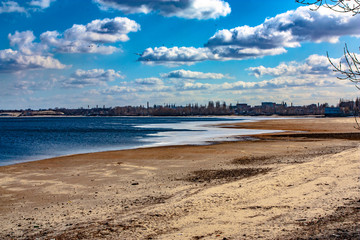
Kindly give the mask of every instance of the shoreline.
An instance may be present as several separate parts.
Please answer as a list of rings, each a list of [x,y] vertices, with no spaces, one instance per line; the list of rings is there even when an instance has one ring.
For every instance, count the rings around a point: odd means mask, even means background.
[[[285,118],[279,116],[263,117],[251,117],[247,120],[245,116],[244,121],[231,123],[204,123],[200,125],[197,124],[195,127],[201,126],[202,127],[233,129],[256,130],[260,131],[262,130],[269,131],[268,133],[240,134],[225,135],[220,137],[227,140],[215,139],[211,140],[209,139],[194,143],[189,143],[165,144],[161,142],[160,143],[144,144],[140,146],[125,147],[123,148],[109,147],[109,150],[80,151],[72,153],[49,157],[26,160],[17,160],[12,163],[4,165],[0,165],[0,167],[20,164],[30,162],[42,161],[56,158],[77,156],[77,155],[101,153],[122,151],[140,149],[163,147],[186,146],[186,145],[193,146],[203,146],[215,144],[219,144],[227,142],[245,141],[242,139],[262,137],[268,135],[273,135],[277,133],[282,134],[287,133],[291,134],[304,132],[314,132],[325,131],[320,129],[318,123],[315,128],[309,129],[297,128],[277,124],[277,121],[289,120],[310,119],[316,120],[318,122],[320,118],[324,123],[328,118],[301,117]],[[351,132],[354,129],[348,128],[346,130],[342,128],[341,131]],[[353,118],[329,118],[341,120],[351,119]],[[232,116],[228,118],[236,118],[239,116]],[[302,124],[298,120],[296,124]],[[271,121],[270,125],[265,123]],[[29,117],[35,117],[34,115]],[[215,115],[214,118],[218,118]],[[198,116],[193,117],[197,118]]]
[[[165,116],[157,115],[131,115],[105,116],[107,115],[102,116],[102,115],[97,116],[75,115],[41,115],[19,116],[15,116],[0,115],[0,118],[21,118],[42,117],[73,117],[181,117],[188,118],[195,117],[193,118],[200,117],[209,117],[220,118],[225,117],[223,118],[230,117],[262,117],[266,118],[268,117],[272,117],[277,118],[275,117],[285,118],[289,117],[290,118],[325,118],[325,115],[279,115],[275,114],[273,115],[163,115]],[[346,116],[344,117],[339,117],[341,118],[354,117],[352,116]]]
[[[158,129],[158,132],[149,136],[144,137],[141,144],[125,146],[109,146],[101,149],[98,147],[94,146],[92,150],[88,149],[80,150],[73,150],[51,156],[51,153],[44,153],[41,155],[35,156],[31,156],[25,159],[17,160],[9,160],[0,164],[0,166],[5,166],[24,163],[25,162],[31,162],[54,158],[70,156],[82,154],[86,154],[117,151],[168,146],[197,145],[206,145],[219,143],[227,141],[236,141],[238,140],[237,136],[255,136],[259,134],[270,133],[280,131],[264,129],[260,130],[254,129],[250,129],[234,130],[238,132],[229,131],[221,128],[222,125],[237,124],[236,120],[240,121],[237,123],[247,122],[251,122],[269,120],[274,119],[267,117],[262,119],[254,117],[240,118],[236,116],[226,117],[213,117],[214,119],[222,119],[224,120],[208,121],[189,121],[174,123],[168,123],[158,124],[154,123],[143,125],[136,125],[136,128],[150,128],[152,127]],[[200,116],[198,117],[183,117],[188,119],[191,118],[197,119],[204,118]],[[161,129],[171,129],[175,131],[168,131],[162,132]],[[225,122],[227,118],[230,122]],[[199,130],[202,134],[197,134]],[[207,120],[212,117],[206,117]],[[226,130],[229,133],[224,133]]]
[[[291,132],[258,135],[258,141],[235,141],[202,146],[170,146],[75,155],[0,167],[0,214],[3,218],[0,234],[1,239],[185,239],[257,239],[307,239],[311,237],[322,239],[355,239],[359,237],[359,188],[358,174],[360,169],[359,132],[353,128],[351,119],[307,119],[269,120],[256,123],[243,123],[242,127],[267,127],[271,125],[281,128],[285,127]],[[309,133],[296,136],[291,131],[308,129]],[[342,132],[355,139],[340,138]],[[321,134],[329,134],[325,139]]]

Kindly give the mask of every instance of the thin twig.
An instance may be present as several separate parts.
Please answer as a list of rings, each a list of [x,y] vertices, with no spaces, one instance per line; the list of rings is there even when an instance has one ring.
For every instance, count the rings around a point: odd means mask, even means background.
[[[306,0],[294,0],[297,2],[301,4],[312,6],[316,7],[315,8],[310,10],[316,11],[322,6],[330,9],[337,12],[349,12],[353,13],[353,15],[359,14],[360,12],[360,0],[310,0],[312,1]]]

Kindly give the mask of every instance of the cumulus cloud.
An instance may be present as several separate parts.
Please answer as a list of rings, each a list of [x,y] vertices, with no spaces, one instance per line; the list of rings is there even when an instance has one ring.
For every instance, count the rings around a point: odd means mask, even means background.
[[[17,48],[18,49],[22,52],[26,54],[32,54],[35,50],[36,52],[37,45],[34,43],[35,37],[32,31],[27,31],[19,32],[17,31],[13,34],[8,34],[8,38],[10,42],[10,45]]]
[[[325,42],[336,43],[341,36],[351,35],[352,36],[360,36],[360,19],[360,15],[355,15],[340,13],[325,8],[321,8],[316,11],[312,11],[307,7],[301,6],[298,9],[286,12],[265,20],[262,24],[254,27],[246,26],[241,26],[231,29],[225,29],[217,31],[208,41],[203,48],[185,47],[174,47],[170,48],[162,47],[149,48],[144,51],[138,60],[146,64],[159,64],[172,66],[187,65],[191,65],[197,62],[209,60],[225,61],[232,60],[239,60],[269,56],[282,54],[287,52],[286,48],[291,48],[300,47],[302,42]]]
[[[220,46],[216,47],[210,48],[211,52],[216,55],[218,60],[223,60],[221,61],[230,60],[241,60],[254,58],[258,58],[266,56],[270,56],[282,54],[286,52],[287,51],[283,48],[263,49],[261,49],[254,47],[245,48],[236,46]]]
[[[78,69],[73,73],[69,79],[63,82],[63,86],[66,87],[71,87],[82,88],[87,86],[102,85],[106,85],[107,82],[109,82],[113,81],[118,78],[124,78],[123,74],[122,76],[120,72],[121,71],[116,71],[112,69],[105,70],[103,69],[96,69],[86,70]]]
[[[304,63],[299,63],[294,61],[287,63],[282,63],[277,66],[273,68],[261,66],[255,67],[251,67],[245,70],[250,71],[250,75],[254,75],[258,78],[265,75],[268,75],[276,77],[279,76],[293,76],[305,74],[323,74],[327,75],[334,74],[333,69],[327,57],[314,54],[310,56],[306,59]],[[334,64],[339,63],[340,59],[332,59],[331,60]]]
[[[64,69],[66,66],[50,56],[34,55],[28,55],[20,51],[9,49],[0,50],[0,73],[6,73],[15,72],[23,70],[40,69]]]
[[[143,52],[138,60],[143,62],[147,64],[162,64],[172,66],[187,65],[191,65],[199,61],[212,60],[218,59],[218,57],[211,52],[208,48],[181,47],[174,47],[170,48],[164,47],[157,47],[153,48],[148,48]]]
[[[230,14],[231,9],[228,3],[222,0],[165,0],[155,0],[151,1],[147,0],[94,0],[94,2],[98,3],[103,10],[110,9],[108,8],[119,10],[127,14],[136,13],[142,13],[147,14],[153,12],[159,13],[161,15],[168,17],[177,17],[189,19],[197,19],[201,20],[208,19],[215,19]]]
[[[161,74],[161,77],[166,78],[170,78],[189,79],[218,79],[229,78],[228,76],[220,73],[209,73],[197,72],[186,70],[180,69],[182,70],[177,70],[167,73]]]
[[[269,55],[277,55],[286,52],[286,50],[282,48],[270,49],[265,49],[249,48],[245,49],[234,46],[222,46],[214,48],[175,47],[170,48],[162,47],[148,48],[143,52],[138,60],[146,64],[151,65],[166,65],[172,67],[184,65],[192,65],[199,62],[210,60],[220,61],[237,60],[241,60],[261,57]]]
[[[18,71],[36,69],[62,69],[67,66],[58,61],[48,54],[44,54],[42,51],[42,46],[39,44],[34,42],[35,37],[32,31],[17,32],[17,31],[13,34],[9,34],[8,36],[11,46],[16,49],[8,49],[0,50],[0,72],[3,73],[17,72]]]
[[[9,34],[8,36],[11,46],[14,46],[22,52],[27,54],[51,51],[63,53],[88,53],[111,54],[119,50],[119,48],[109,45],[104,45],[109,43],[124,42],[129,40],[128,33],[135,32],[140,30],[140,25],[134,21],[127,18],[116,17],[112,19],[106,18],[102,20],[95,20],[85,25],[80,25],[76,24],[72,27],[68,29],[62,34],[56,31],[49,31],[45,32],[40,35],[40,42],[34,42],[35,37],[32,31],[15,32],[14,34]]]
[[[127,18],[117,17],[112,19],[106,18],[102,20],[94,20],[86,25],[75,24],[69,29],[68,29],[62,34],[56,31],[49,31],[42,33],[40,37],[42,44],[50,48],[53,47],[57,52],[68,53],[91,53],[110,54],[118,50],[116,47],[112,46],[102,45],[106,43],[124,42],[129,40],[128,33],[132,32],[136,32],[140,30],[140,25],[134,21]]]
[[[226,29],[218,31],[208,41],[206,47],[230,46],[234,46],[242,48],[273,49],[282,48],[290,48],[299,47],[302,42],[327,42],[334,43],[338,41],[339,37],[346,35],[360,35],[360,28],[356,27],[360,25],[360,15],[353,16],[350,14],[339,13],[326,8],[321,8],[316,11],[310,11],[308,7],[303,7],[280,14],[272,18],[267,19],[261,24],[254,27],[242,26],[231,29]]]
[[[64,39],[75,40],[73,39],[80,40],[91,42],[104,43],[112,43],[120,41],[124,42],[129,40],[128,33],[132,32],[136,32],[140,30],[140,25],[134,21],[124,17],[116,17],[112,19],[107,18],[100,20],[94,20],[86,25],[82,25],[74,24],[72,28],[66,30],[64,34]]]
[[[65,39],[59,32],[55,31],[48,31],[40,35],[41,45],[46,49],[54,49],[55,52],[64,53],[92,53],[107,54],[111,54],[119,50],[119,49],[113,46],[108,46],[75,39],[69,40]]]
[[[110,43],[129,41],[128,33],[140,30],[140,25],[134,21],[127,18],[116,17],[112,19],[107,18],[102,20],[95,20],[85,25],[79,25],[75,24],[72,28],[68,29],[62,34],[56,31],[49,31],[45,32],[40,35],[40,42],[35,42],[35,37],[32,31],[17,32],[8,35],[10,45],[17,50],[7,49],[1,50],[0,63],[0,72],[12,72],[21,70],[32,69],[50,68],[61,69],[66,67],[51,56],[50,52],[71,53],[88,53],[111,54],[119,49],[113,46],[103,44]]]

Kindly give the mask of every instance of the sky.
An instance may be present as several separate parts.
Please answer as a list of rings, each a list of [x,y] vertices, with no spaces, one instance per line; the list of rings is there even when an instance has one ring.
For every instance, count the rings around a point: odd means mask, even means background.
[[[0,2],[0,109],[43,109],[59,107],[73,108],[101,106],[112,107],[118,106],[156,104],[172,104],[181,105],[197,103],[206,104],[210,101],[224,101],[228,104],[245,103],[257,105],[264,101],[292,103],[298,105],[321,103],[337,104],[340,98],[355,99],[360,93],[351,82],[338,79],[326,56],[327,52],[335,65],[342,61],[345,42],[350,51],[358,53],[360,44],[360,14],[338,13],[323,7],[314,12],[312,7],[302,5],[292,0],[263,1],[223,0],[50,0],[6,0]]]

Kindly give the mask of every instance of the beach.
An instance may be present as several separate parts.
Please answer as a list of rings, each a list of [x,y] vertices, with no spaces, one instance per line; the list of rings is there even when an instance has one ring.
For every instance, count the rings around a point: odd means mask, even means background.
[[[355,129],[355,118],[298,118],[294,119],[277,119],[224,125],[221,127],[272,130],[285,130],[284,132],[256,135],[231,141],[199,146],[169,146],[73,155],[0,167],[0,239],[282,239],[360,239],[360,131]]]

